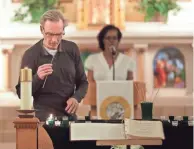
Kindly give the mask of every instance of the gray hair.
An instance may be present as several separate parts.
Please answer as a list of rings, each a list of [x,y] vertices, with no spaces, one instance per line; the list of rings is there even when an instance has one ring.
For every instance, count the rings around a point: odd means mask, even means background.
[[[62,20],[62,21],[64,25],[65,28],[67,25],[67,21],[68,23],[67,19],[65,19],[63,15],[60,11],[56,10],[49,10],[47,11],[41,16],[40,23],[41,26],[45,26],[44,25],[47,20],[55,22]]]

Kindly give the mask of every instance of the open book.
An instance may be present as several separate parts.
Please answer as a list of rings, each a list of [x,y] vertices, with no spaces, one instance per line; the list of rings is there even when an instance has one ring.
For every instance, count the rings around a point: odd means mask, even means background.
[[[147,121],[137,120],[125,119],[124,124],[124,126],[126,138],[133,138],[144,139],[165,139],[163,129],[163,125],[161,121]]]

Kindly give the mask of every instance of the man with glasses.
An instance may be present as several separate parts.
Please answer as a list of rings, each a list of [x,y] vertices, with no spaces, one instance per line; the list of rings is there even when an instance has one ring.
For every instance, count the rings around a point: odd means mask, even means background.
[[[36,115],[41,121],[45,121],[46,119],[51,113],[57,116],[70,116],[74,118],[76,111],[78,107],[78,103],[82,100],[86,93],[88,86],[88,84],[83,65],[80,57],[80,53],[77,45],[73,42],[62,39],[67,22],[59,11],[55,10],[49,10],[42,15],[40,22],[40,28],[43,38],[34,45],[24,52],[21,64],[21,68],[28,67],[32,69],[33,76],[32,89],[32,94],[34,98],[34,109],[37,109]],[[20,98],[20,81],[16,86],[17,93]]]

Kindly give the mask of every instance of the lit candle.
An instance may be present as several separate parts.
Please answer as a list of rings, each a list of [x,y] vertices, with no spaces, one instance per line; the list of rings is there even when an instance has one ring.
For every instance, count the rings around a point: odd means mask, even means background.
[[[46,125],[53,126],[54,124],[54,118],[52,114],[49,114],[51,115],[47,118],[46,123]]]
[[[48,118],[48,120],[53,120],[54,119],[52,114],[50,114]]]
[[[58,120],[56,116],[55,121],[55,126],[60,126],[61,125],[61,121]]]
[[[20,92],[21,100],[20,109],[23,110],[31,110],[33,106],[31,105],[33,105],[32,96],[32,70],[26,67],[23,69],[21,69],[20,80],[21,87]]]

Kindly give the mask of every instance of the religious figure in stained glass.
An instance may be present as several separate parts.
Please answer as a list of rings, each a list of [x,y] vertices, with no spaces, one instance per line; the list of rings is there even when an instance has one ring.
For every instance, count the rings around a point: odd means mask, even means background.
[[[163,48],[165,49],[161,49],[156,55],[154,59],[153,67],[154,77],[154,87],[157,88],[185,88],[185,63],[183,54],[177,49],[175,48]]]

